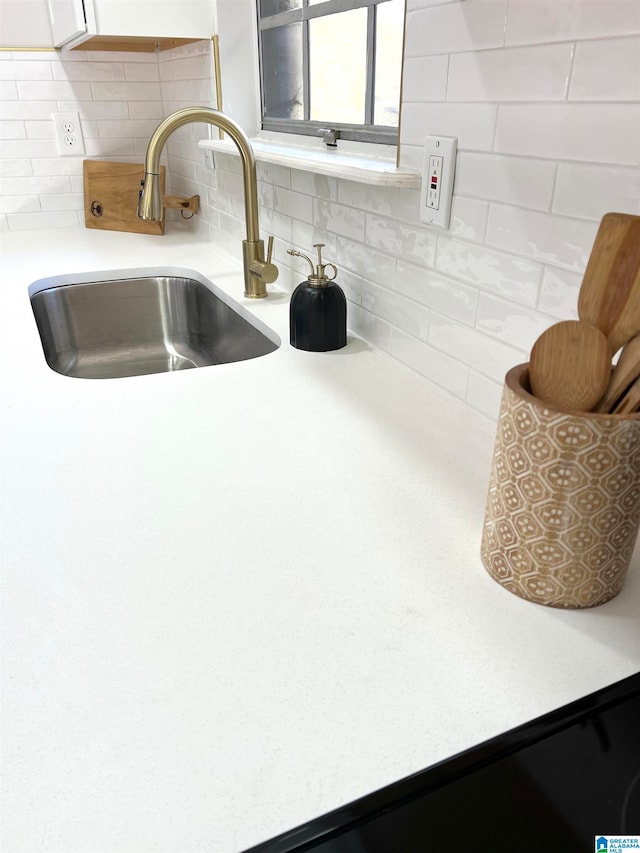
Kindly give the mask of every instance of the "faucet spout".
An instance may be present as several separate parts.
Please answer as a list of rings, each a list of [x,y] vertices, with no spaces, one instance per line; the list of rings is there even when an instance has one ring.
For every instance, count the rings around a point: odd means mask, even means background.
[[[245,204],[246,238],[243,243],[244,278],[245,282],[244,295],[250,298],[262,298],[267,296],[266,284],[277,280],[278,269],[271,261],[271,251],[265,259],[264,244],[259,235],[256,162],[252,146],[246,134],[236,122],[218,110],[206,107],[189,107],[176,111],[161,122],[153,133],[148,144],[145,159],[145,176],[137,210],[139,219],[160,220],[162,216],[162,199],[160,189],[160,155],[169,136],[178,128],[190,122],[204,122],[220,128],[230,136],[238,149],[242,160]]]

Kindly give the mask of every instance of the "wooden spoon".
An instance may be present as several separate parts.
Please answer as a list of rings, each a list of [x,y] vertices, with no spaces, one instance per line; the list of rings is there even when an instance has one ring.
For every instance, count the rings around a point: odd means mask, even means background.
[[[585,272],[578,299],[578,311],[580,319],[595,325],[609,338],[612,352],[616,351],[640,331],[640,216],[620,213],[608,213],[602,218]]]
[[[640,376],[633,383],[613,410],[613,414],[629,414],[640,411]]]
[[[552,406],[571,411],[590,411],[602,397],[607,387],[611,374],[611,351],[607,337],[601,330],[586,322],[572,320],[556,323],[541,335],[534,345],[530,355],[529,374],[532,391],[535,396]]]
[[[640,334],[638,334],[624,346],[617,364],[614,369],[610,380],[604,395],[598,404],[594,411],[604,413],[612,411],[616,403],[626,390],[640,375]]]

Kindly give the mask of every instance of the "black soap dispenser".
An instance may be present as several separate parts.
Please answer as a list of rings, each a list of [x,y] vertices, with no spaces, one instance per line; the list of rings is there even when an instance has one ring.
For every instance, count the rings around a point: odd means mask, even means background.
[[[311,273],[306,281],[301,282],[293,292],[290,304],[290,344],[296,348],[308,351],[323,352],[334,350],[344,347],[347,343],[346,320],[346,299],[342,290],[334,280],[337,274],[337,268],[333,263],[323,264],[321,256],[321,250],[325,244],[314,244],[318,254],[317,266],[305,255],[293,249],[288,250],[289,255],[305,258],[311,268]],[[333,268],[333,274],[330,278],[325,272],[327,267]]]

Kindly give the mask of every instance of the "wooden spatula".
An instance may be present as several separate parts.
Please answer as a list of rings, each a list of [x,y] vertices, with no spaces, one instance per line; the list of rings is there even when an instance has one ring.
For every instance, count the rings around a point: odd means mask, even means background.
[[[578,311],[580,319],[595,325],[609,338],[611,349],[614,353],[640,331],[640,216],[620,213],[608,213],[602,218],[585,272],[578,299]]]
[[[596,407],[594,411],[604,413],[612,411],[617,401],[629,387],[640,375],[640,334],[638,334],[624,346],[617,364],[615,367],[604,395]]]
[[[638,378],[629,388],[616,406],[613,411],[614,414],[629,414],[640,411],[640,378]]]
[[[571,320],[554,324],[541,335],[534,345],[530,355],[529,374],[532,392],[537,397],[552,406],[571,411],[583,412],[590,411],[602,397],[607,387],[611,374],[611,351],[607,337],[601,330],[586,322]]]

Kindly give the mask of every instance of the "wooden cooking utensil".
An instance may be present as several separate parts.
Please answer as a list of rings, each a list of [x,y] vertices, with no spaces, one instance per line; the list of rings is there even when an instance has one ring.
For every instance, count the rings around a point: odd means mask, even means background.
[[[531,388],[534,395],[550,405],[569,411],[590,411],[602,397],[607,387],[611,374],[611,350],[606,336],[601,330],[586,322],[571,320],[554,324],[541,335],[534,345],[530,355],[529,373]]]
[[[604,413],[612,411],[616,403],[626,390],[640,375],[640,334],[638,334],[624,346],[617,364],[614,369],[610,380],[604,395],[593,411]]]
[[[637,378],[614,409],[612,414],[629,414],[640,411],[640,378]]]
[[[580,319],[595,325],[609,338],[612,352],[616,351],[640,331],[640,216],[620,213],[608,213],[602,218],[585,272],[578,299],[578,311]]]

